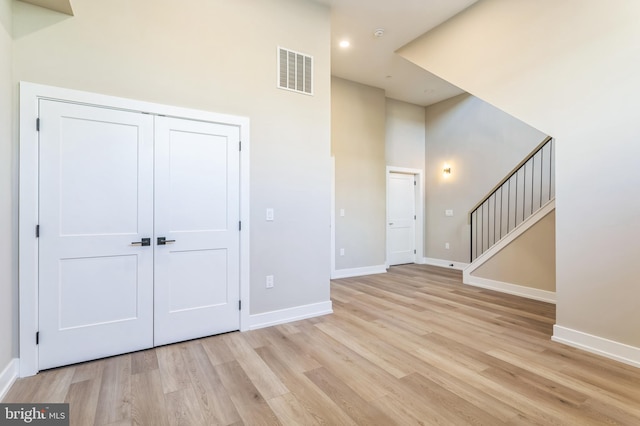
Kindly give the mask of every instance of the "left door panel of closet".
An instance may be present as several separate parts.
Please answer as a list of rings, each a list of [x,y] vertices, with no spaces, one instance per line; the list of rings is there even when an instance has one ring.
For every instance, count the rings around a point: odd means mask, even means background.
[[[153,157],[154,125],[152,115],[49,100],[39,100],[40,127],[39,140],[39,333],[39,370],[148,348],[153,346]]]

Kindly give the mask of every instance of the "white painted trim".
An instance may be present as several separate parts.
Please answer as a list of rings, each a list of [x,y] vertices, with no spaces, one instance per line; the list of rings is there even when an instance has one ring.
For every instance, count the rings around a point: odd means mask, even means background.
[[[18,377],[19,369],[19,359],[14,357],[0,374],[0,402],[5,397],[11,387]]]
[[[377,274],[382,274],[387,272],[386,265],[378,265],[374,266],[364,267],[336,270],[331,278],[334,279],[348,278],[353,277],[370,275]]]
[[[555,198],[548,202],[532,215],[527,218],[509,233],[470,264],[463,268],[463,283],[469,285],[494,290],[527,298],[556,304],[556,293],[552,292],[484,278],[471,275],[471,274],[543,218],[555,209]]]
[[[493,280],[475,276],[469,276],[463,279],[464,284],[497,291],[527,298],[555,304],[556,302],[556,293],[552,292],[514,284]]]
[[[462,270],[469,265],[466,263],[441,259],[423,257],[420,263],[428,265],[454,269],[458,270]]]
[[[315,317],[333,313],[331,301],[317,303],[290,308],[253,315],[250,318],[251,322],[250,329],[253,330],[291,322]]]
[[[250,208],[250,135],[250,118],[238,117],[239,120],[241,144],[240,161],[240,219],[242,224],[242,228],[240,234],[240,299],[245,308],[240,310],[240,331],[247,331],[250,323],[250,265],[250,235],[251,231]]]
[[[331,230],[330,239],[331,237],[330,246],[330,252],[331,256],[330,267],[330,277],[334,278],[336,271],[336,195],[335,164],[335,156],[332,155],[330,160],[331,164],[331,199],[330,224]]]
[[[640,348],[621,343],[575,330],[554,324],[552,340],[556,342],[564,344],[615,360],[632,366],[640,368]]]
[[[414,257],[414,262],[419,263],[423,256],[424,252],[424,227],[424,187],[424,173],[422,169],[416,169],[392,166],[386,166],[386,209],[385,226],[386,231],[385,236],[385,264],[388,269],[389,265],[389,228],[387,225],[389,222],[388,211],[389,213],[389,181],[391,173],[398,173],[414,175],[416,183],[415,194],[415,212],[416,216],[415,233],[415,247],[416,253]]]
[[[240,330],[247,330],[250,326],[250,276],[250,205],[250,182],[249,178],[250,162],[250,122],[248,118],[147,102],[25,82],[20,82],[20,115],[19,120],[20,144],[19,227],[19,288],[20,310],[20,378],[36,374],[38,370],[38,351],[35,342],[35,334],[38,328],[38,245],[35,236],[35,227],[38,221],[38,134],[36,130],[36,120],[38,116],[38,99],[51,99],[60,101],[169,116],[239,126],[242,143],[240,174],[240,217],[242,221],[242,231],[240,235],[240,293],[243,304],[246,308],[240,311]]]
[[[36,374],[38,370],[38,354],[35,338],[35,334],[38,328],[38,245],[35,236],[35,227],[38,222],[38,172],[39,168],[38,149],[38,135],[36,129],[36,120],[38,116],[38,87],[25,83],[20,83],[19,152],[20,150],[19,186],[19,320],[20,367],[20,376],[24,377]]]
[[[204,121],[208,122],[241,126],[249,124],[249,118],[206,111],[131,99],[90,92],[44,85],[21,81],[20,86],[20,100],[31,100],[29,108],[37,115],[37,103],[34,112],[33,98],[54,100],[80,104],[114,108],[115,109],[136,112],[143,112],[173,117]],[[35,133],[35,120],[32,128],[27,128]],[[23,91],[28,98],[22,96]],[[22,102],[20,108],[22,113]]]
[[[555,209],[555,197],[540,208],[540,209],[526,219],[505,236],[477,258],[465,268],[464,272],[465,278],[489,260],[508,245],[533,226],[539,221]]]

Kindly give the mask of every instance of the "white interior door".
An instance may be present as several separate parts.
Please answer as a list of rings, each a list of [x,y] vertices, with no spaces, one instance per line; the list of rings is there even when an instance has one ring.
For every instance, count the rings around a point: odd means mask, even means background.
[[[39,143],[40,164],[39,177],[39,260],[39,368],[44,369],[151,347],[153,342],[153,247],[134,243],[153,236],[153,116],[41,99],[39,105],[42,122]]]
[[[413,174],[394,173],[390,173],[388,183],[388,233],[387,231],[388,239],[388,262],[390,266],[401,264],[414,263],[416,255],[415,252],[416,248],[415,233],[416,220],[415,203],[415,178]]]
[[[134,351],[150,347],[239,329],[239,262],[240,254],[239,207],[239,128],[235,126],[180,119],[42,99],[39,104],[41,123],[39,142],[39,332],[38,369],[44,369]]]
[[[155,309],[154,336],[155,346],[239,329],[239,153],[239,128],[234,126],[163,117],[156,117],[155,184]],[[168,242],[162,244],[161,238]]]

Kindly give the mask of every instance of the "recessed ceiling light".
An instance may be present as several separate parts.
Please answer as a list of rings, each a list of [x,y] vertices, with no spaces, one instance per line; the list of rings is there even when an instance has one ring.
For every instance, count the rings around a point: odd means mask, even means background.
[[[339,46],[342,48],[346,48],[350,46],[350,42],[347,40],[342,40],[341,42],[340,40]]]
[[[373,33],[375,37],[379,38],[384,36],[385,30],[381,28],[377,29]]]

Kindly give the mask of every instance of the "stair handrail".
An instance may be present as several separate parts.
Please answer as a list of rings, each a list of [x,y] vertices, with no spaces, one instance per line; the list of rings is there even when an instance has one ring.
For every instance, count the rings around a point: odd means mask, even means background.
[[[468,223],[470,227],[470,263],[517,227],[518,217],[518,194],[517,181],[518,173],[524,169],[524,177],[526,181],[527,173],[526,165],[531,161],[531,201],[529,215],[534,214],[534,189],[535,161],[536,155],[540,152],[540,193],[538,211],[543,205],[543,195],[542,184],[544,180],[542,176],[544,152],[545,147],[549,144],[549,188],[548,199],[552,200],[554,183],[553,174],[553,138],[548,136],[539,144],[521,161],[468,212]],[[514,229],[510,224],[510,205],[511,179],[516,175],[516,185],[514,203]],[[503,235],[503,205],[504,195],[502,191],[508,183],[508,189],[506,227],[505,233]],[[498,196],[500,190],[500,205],[499,218],[500,231],[496,233],[497,219],[496,203]],[[529,216],[525,216],[527,201],[524,196],[526,189],[525,185],[522,200],[522,220]],[[485,205],[487,205],[486,234],[486,250],[485,247]],[[491,212],[491,202],[492,196],[494,205],[493,214]],[[491,220],[493,216],[493,232],[491,232]],[[477,227],[479,224],[480,229],[479,240]],[[474,216],[476,221],[476,227],[474,227]]]
[[[468,222],[470,225],[472,218],[472,214],[483,204],[500,189],[500,187],[508,181],[533,157],[539,152],[540,152],[547,143],[553,139],[551,136],[548,136],[537,146],[519,163],[496,185],[490,190],[486,196],[481,199],[468,213]]]

